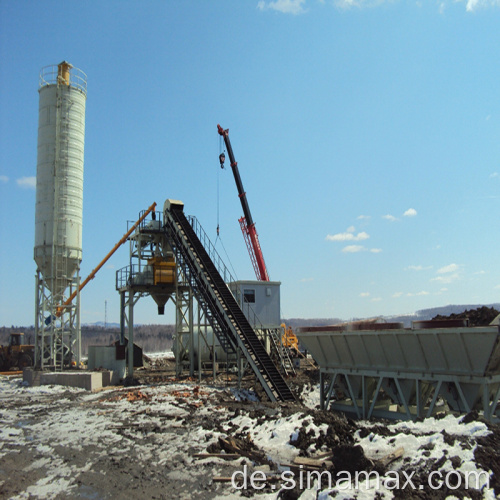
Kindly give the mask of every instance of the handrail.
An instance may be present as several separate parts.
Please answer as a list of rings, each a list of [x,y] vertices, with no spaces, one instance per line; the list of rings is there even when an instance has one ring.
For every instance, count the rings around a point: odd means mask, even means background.
[[[231,283],[236,281],[227,268],[223,260],[218,253],[210,239],[195,216],[187,215],[186,217],[209,256],[226,284]],[[261,322],[250,303],[246,302],[240,308],[246,310],[246,317],[254,329],[264,330],[264,328]],[[240,303],[239,297],[235,297],[238,303]]]
[[[195,216],[187,215],[186,217],[212,261],[219,272],[225,283],[228,283],[236,281],[231,274],[225,265],[224,262],[218,253],[210,239]]]
[[[42,68],[39,75],[39,88],[50,85],[54,85],[59,83],[59,65],[50,65]],[[68,67],[69,71],[69,86],[73,87],[81,91],[86,95],[87,93],[87,75],[80,69],[73,67]]]

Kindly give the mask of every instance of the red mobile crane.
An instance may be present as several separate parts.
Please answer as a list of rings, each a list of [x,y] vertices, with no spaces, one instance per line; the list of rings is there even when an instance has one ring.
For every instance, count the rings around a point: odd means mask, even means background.
[[[225,130],[218,124],[218,132],[224,139],[225,144],[229,157],[231,166],[237,187],[239,196],[243,210],[244,216],[239,219],[240,226],[249,252],[250,258],[256,274],[257,279],[261,281],[269,281],[269,277],[260,245],[257,232],[251,215],[249,206],[239,173],[237,163],[235,160],[228,134],[229,130]],[[225,158],[223,152],[219,157],[222,168]]]

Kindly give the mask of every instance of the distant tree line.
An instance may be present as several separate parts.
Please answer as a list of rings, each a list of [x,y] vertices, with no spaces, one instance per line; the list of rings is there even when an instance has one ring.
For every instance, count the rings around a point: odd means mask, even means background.
[[[481,326],[489,324],[491,320],[495,318],[500,309],[500,304],[492,304],[488,306],[474,305],[452,305],[422,310],[410,315],[386,317],[380,317],[389,321],[404,323],[405,327],[409,327],[412,321],[450,318],[468,318],[470,326]],[[145,353],[161,352],[172,348],[175,331],[175,325],[142,325],[134,327],[134,342],[141,347]],[[109,345],[120,338],[120,329],[115,327],[110,328],[94,325],[84,325],[82,329],[82,354],[87,355],[89,345]],[[321,326],[334,325],[345,321],[338,318],[292,318],[281,320],[287,325],[295,329],[302,326]],[[4,345],[8,344],[11,333],[25,333],[25,342],[34,344],[34,327],[0,326],[0,344]],[[364,318],[351,318],[352,321]]]
[[[142,348],[144,352],[160,352],[172,349],[175,325],[142,325],[134,327],[134,342]],[[86,325],[81,327],[82,335],[82,354],[87,355],[89,345],[109,345],[120,339],[120,328],[106,328],[98,326]],[[25,333],[25,343],[30,344],[34,344],[35,334],[33,326],[29,327],[20,327],[12,326],[10,327],[0,327],[0,345],[7,345],[11,334],[14,333]]]

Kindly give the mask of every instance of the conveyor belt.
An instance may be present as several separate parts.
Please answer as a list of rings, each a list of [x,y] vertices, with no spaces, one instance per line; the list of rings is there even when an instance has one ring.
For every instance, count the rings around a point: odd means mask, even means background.
[[[263,346],[220,274],[183,212],[183,205],[172,203],[165,211],[164,218],[165,226],[173,248],[178,260],[185,268],[197,300],[208,306],[207,316],[224,349],[234,351],[239,349],[246,358],[271,401],[294,401],[295,397]]]

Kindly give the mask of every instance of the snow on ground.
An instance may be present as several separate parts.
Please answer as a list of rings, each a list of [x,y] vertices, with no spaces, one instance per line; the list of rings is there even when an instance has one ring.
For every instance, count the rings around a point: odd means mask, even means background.
[[[146,356],[152,360],[165,359],[172,360],[176,359],[174,353],[170,350],[167,351],[151,353],[144,353],[145,355]]]
[[[208,447],[229,436],[246,436],[276,464],[292,463],[301,450],[296,446],[300,429],[312,439],[301,454],[309,456],[329,450],[317,447],[316,439],[327,435],[329,424],[317,418],[322,413],[312,410],[319,402],[318,386],[309,386],[303,393],[305,405],[296,409],[260,405],[252,392],[195,385],[191,382],[103,390],[97,393],[59,386],[26,387],[20,380],[0,378],[0,498],[24,499],[95,498],[238,498],[249,495],[227,483],[217,484],[212,481],[215,476],[230,476],[247,464],[254,470],[264,470],[263,464],[252,464],[249,459],[224,460],[218,457],[196,458],[194,454],[206,452]],[[463,424],[460,419],[450,415],[441,419],[430,418],[422,422],[405,422],[383,425],[372,422],[352,423],[354,444],[360,444],[368,458],[376,460],[403,446],[404,455],[389,468],[404,475],[413,470],[428,474],[427,465],[439,462],[439,471],[444,473],[456,470],[463,474],[484,472],[481,477],[482,499],[495,499],[493,489],[487,485],[489,471],[482,471],[475,461],[476,440],[491,434],[485,423],[474,421]],[[356,491],[350,483],[323,484],[317,493],[318,482],[311,482],[312,488],[301,493],[300,500],[332,498],[366,500],[404,498],[384,483],[387,473],[379,486],[361,480]],[[250,495],[264,499],[277,499],[279,485],[275,490],[253,491]]]
[[[312,409],[320,407],[320,388],[319,383],[313,386],[310,384],[306,384],[304,387],[300,397],[302,401],[305,406]]]

